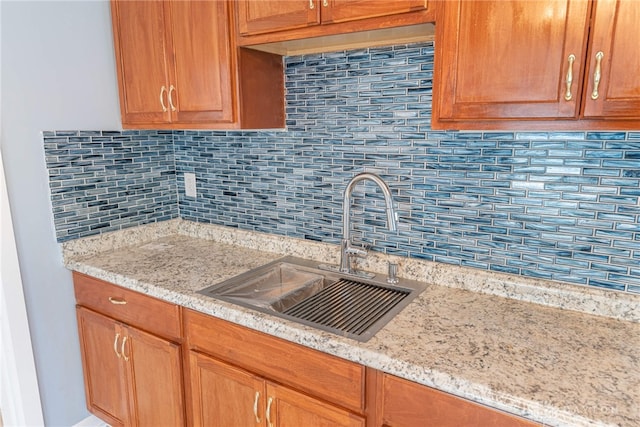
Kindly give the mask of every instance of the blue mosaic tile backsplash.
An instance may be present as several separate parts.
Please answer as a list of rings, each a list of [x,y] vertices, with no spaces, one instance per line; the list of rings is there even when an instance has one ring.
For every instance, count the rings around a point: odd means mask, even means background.
[[[92,151],[84,153],[59,152],[83,131],[72,136],[44,133],[58,239],[65,240],[110,229],[178,216],[185,219],[338,244],[342,234],[342,192],[349,179],[361,170],[379,173],[390,186],[400,213],[399,231],[387,232],[381,195],[374,184],[359,184],[353,199],[353,220],[356,239],[372,245],[373,250],[469,267],[640,293],[640,132],[435,132],[430,129],[433,45],[429,43],[286,58],[287,131],[177,131],[170,133],[133,131],[109,132],[102,138],[128,139],[129,153],[138,155],[135,147],[157,151],[112,164],[111,173],[122,172],[123,176],[108,181],[113,188],[97,199],[85,200],[86,171],[73,162],[98,153],[81,144],[77,149]],[[145,172],[158,181],[158,191],[132,193],[121,206],[125,183],[140,186],[147,182]],[[184,196],[184,172],[196,173],[198,198]],[[89,203],[100,200],[107,202],[102,218]],[[147,155],[154,158],[152,167],[145,160]]]
[[[61,242],[68,240],[152,222],[167,220],[178,216],[174,157],[171,132],[159,131],[44,131],[43,137],[57,240]]]

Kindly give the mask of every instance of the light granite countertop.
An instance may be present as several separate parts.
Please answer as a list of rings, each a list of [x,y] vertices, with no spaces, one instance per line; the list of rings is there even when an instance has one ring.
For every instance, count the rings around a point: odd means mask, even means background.
[[[168,301],[258,330],[478,402],[553,426],[640,426],[640,324],[637,319],[640,298],[571,287],[570,291],[558,291],[553,283],[531,283],[513,284],[513,278],[488,278],[477,272],[452,270],[457,276],[467,274],[484,285],[469,284],[466,289],[453,279],[447,287],[437,282],[439,266],[425,266],[410,260],[400,260],[401,272],[413,279],[427,272],[433,275],[421,277],[428,285],[425,291],[365,344],[198,294],[198,290],[286,255],[315,259],[322,262],[335,262],[337,247],[288,238],[178,221],[163,223],[65,243],[62,251],[68,268]],[[373,271],[381,269],[383,256],[373,254],[371,263],[366,265]],[[582,291],[585,295],[582,304],[573,302]]]

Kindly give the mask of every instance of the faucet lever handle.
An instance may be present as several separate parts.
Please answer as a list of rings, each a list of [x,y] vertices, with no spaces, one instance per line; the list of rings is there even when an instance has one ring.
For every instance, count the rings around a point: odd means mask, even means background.
[[[349,245],[346,249],[345,252],[348,254],[355,255],[361,257],[366,257],[368,253],[366,248],[364,247],[360,248]]]

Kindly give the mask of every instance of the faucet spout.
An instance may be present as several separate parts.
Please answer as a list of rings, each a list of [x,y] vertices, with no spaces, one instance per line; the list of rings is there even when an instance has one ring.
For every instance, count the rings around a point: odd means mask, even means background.
[[[350,263],[350,256],[354,254],[362,255],[366,255],[366,251],[352,246],[351,240],[350,221],[351,200],[352,192],[358,182],[365,180],[370,180],[377,184],[383,194],[386,208],[387,222],[388,229],[395,232],[397,228],[396,221],[396,214],[393,205],[393,201],[391,192],[387,184],[377,175],[372,173],[364,172],[353,177],[347,185],[344,191],[343,200],[343,237],[341,247],[341,252],[340,271],[346,273],[352,274],[353,272]]]

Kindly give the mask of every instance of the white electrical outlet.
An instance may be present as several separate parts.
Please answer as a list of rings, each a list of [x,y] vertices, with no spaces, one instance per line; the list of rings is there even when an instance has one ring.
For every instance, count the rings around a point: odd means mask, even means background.
[[[184,175],[185,187],[185,192],[186,196],[195,198],[196,196],[197,198],[196,183],[196,178],[194,173],[185,173]]]

